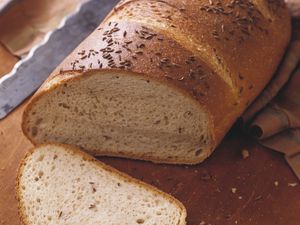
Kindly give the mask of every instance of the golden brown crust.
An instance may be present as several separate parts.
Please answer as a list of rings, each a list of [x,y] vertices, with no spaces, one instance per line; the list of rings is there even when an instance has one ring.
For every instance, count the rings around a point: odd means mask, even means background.
[[[25,210],[23,204],[21,202],[20,196],[21,190],[20,181],[20,177],[23,170],[24,165],[25,167],[26,159],[32,154],[28,153],[21,162],[17,172],[16,183],[16,198],[18,202],[18,212],[22,225],[29,225],[29,223],[27,217],[24,212],[25,212]]]
[[[50,143],[48,144],[41,144],[30,150],[30,154],[29,152],[22,161],[19,168],[17,176],[16,194],[18,200],[19,206],[19,212],[21,220],[24,225],[29,225],[28,220],[24,212],[24,207],[21,201],[21,195],[20,178],[22,174],[23,169],[26,164],[27,158],[31,156],[34,152],[40,150],[38,149],[44,146],[50,146],[61,147],[65,150],[75,155],[79,155],[87,161],[96,165],[101,169],[105,170],[112,174],[112,176],[116,176],[120,179],[126,181],[124,182],[132,183],[145,189],[148,191],[162,196],[170,202],[177,206],[181,212],[180,219],[178,225],[182,225],[185,224],[185,219],[187,214],[184,205],[178,200],[172,196],[162,191],[157,188],[139,180],[134,178],[111,167],[101,162],[100,161],[75,147],[63,144]]]
[[[243,0],[227,0],[221,1],[215,0],[211,1],[205,0],[192,0],[188,1],[178,0],[146,1],[128,0],[121,3],[116,9],[116,13],[111,15],[111,20],[116,20],[137,21],[145,23],[149,20],[148,26],[157,29],[161,29],[160,24],[164,24],[166,28],[161,31],[166,35],[170,35],[188,49],[192,44],[196,43],[196,47],[202,47],[198,52],[200,58],[203,57],[204,52],[209,52],[208,56],[212,59],[203,60],[210,65],[212,70],[220,72],[218,75],[229,80],[232,84],[232,88],[243,94],[252,98],[266,85],[279,61],[285,46],[288,42],[290,30],[290,21],[288,13],[282,1],[276,0],[276,4],[271,0],[259,0],[255,1]],[[217,65],[213,65],[208,61],[213,61],[213,58],[217,58]],[[251,84],[255,87],[250,92],[248,88]],[[279,53],[277,46],[284,46]],[[256,76],[258,72],[262,74],[267,74],[264,76]],[[240,99],[244,104],[249,100],[244,101],[244,97]],[[197,48],[194,52],[197,56]],[[183,35],[182,39],[177,37]],[[192,39],[192,43],[187,39]],[[270,60],[270,54],[272,55],[272,59]],[[247,84],[245,88],[243,82]],[[272,42],[272,45],[267,43]]]
[[[88,71],[120,70],[127,71],[162,82],[190,95],[190,97],[198,101],[202,108],[209,112],[211,119],[211,135],[214,141],[212,148],[216,147],[234,122],[261,91],[272,77],[289,41],[291,29],[290,20],[287,10],[281,0],[273,5],[271,0],[226,0],[222,1],[212,0],[163,0],[159,1],[145,0],[129,0],[121,2],[107,17],[97,30],[93,33],[80,45],[73,52],[52,74],[35,96],[24,113],[24,119],[34,102],[54,87],[79,76],[86,76]],[[23,132],[31,139],[25,128],[25,120],[23,120]],[[217,63],[213,62],[213,58],[217,59]]]

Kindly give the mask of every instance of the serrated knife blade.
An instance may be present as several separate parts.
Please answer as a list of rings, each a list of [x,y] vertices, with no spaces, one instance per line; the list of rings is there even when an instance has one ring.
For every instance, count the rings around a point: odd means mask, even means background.
[[[65,18],[61,23],[58,29],[47,34],[42,43],[32,49],[27,56],[27,57],[17,63],[11,72],[0,79],[0,120],[7,116],[10,112],[20,104],[29,96],[40,87],[43,82],[47,79],[49,75],[65,57],[69,55],[76,46],[81,42],[93,31],[94,31],[103,19],[113,7],[117,4],[118,0],[89,0],[78,7],[75,13]]]

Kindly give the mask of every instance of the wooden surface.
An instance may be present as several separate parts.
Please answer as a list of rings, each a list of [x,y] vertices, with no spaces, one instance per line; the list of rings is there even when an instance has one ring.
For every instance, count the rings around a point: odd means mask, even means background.
[[[234,224],[249,225],[300,225],[300,185],[294,186],[298,181],[284,160],[282,155],[259,146],[252,140],[244,136],[237,130],[234,130],[225,139],[221,145],[209,159],[197,166],[177,166],[157,165],[140,161],[106,158],[99,159],[110,165],[135,177],[153,185],[181,200],[187,209],[188,215],[187,220],[189,225],[209,224],[214,225],[230,225]],[[21,117],[26,102],[0,123],[0,225],[19,225],[20,221],[17,212],[17,203],[15,199],[15,176],[20,161],[32,146],[22,134],[20,126]],[[0,71],[9,71],[17,58],[6,52],[0,56]],[[241,149],[247,149],[250,153],[250,157],[246,159],[241,158]],[[232,188],[236,188],[236,193],[232,193]]]
[[[10,53],[0,42],[0,78],[5,74],[9,72],[10,72],[11,69],[18,60],[18,58],[11,54]]]
[[[255,142],[244,137],[236,132],[232,132],[210,158],[200,165],[196,166],[177,166],[157,165],[150,163],[130,160],[103,158],[101,160],[116,168],[157,187],[181,200],[188,210],[188,225],[199,225],[202,220],[213,225],[229,225],[233,224],[252,225],[300,225],[300,186],[292,187],[287,184],[297,183],[297,179],[291,171],[281,155],[258,146]],[[0,225],[20,225],[17,210],[17,203],[15,199],[15,177],[18,165],[31,145],[22,134],[20,127],[20,120],[24,105],[16,110],[7,118],[0,122]],[[246,159],[241,158],[241,149],[249,149],[250,157]],[[232,188],[236,188],[236,194],[232,193]],[[279,186],[274,186],[277,181]]]

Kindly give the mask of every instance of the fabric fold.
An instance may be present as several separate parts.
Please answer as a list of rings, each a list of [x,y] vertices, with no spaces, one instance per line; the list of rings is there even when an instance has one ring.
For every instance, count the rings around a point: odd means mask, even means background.
[[[270,104],[258,114],[252,123],[250,127],[250,133],[255,137],[261,140],[267,138],[276,134],[290,127],[290,126],[289,118],[286,112],[274,104]]]
[[[296,40],[291,43],[288,49],[285,57],[272,81],[270,83],[261,94],[242,116],[246,131],[260,142],[264,146],[284,154],[287,162],[300,181],[300,64],[300,40]]]

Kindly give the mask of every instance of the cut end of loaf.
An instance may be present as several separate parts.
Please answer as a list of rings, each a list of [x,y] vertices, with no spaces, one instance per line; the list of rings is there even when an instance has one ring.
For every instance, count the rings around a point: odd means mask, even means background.
[[[77,150],[67,146],[57,145],[43,145],[38,147],[29,155],[25,159],[20,168],[18,178],[17,194],[20,206],[20,212],[23,222],[27,225],[48,224],[63,225],[67,224],[78,225],[88,225],[101,224],[105,225],[122,224],[134,225],[135,224],[151,225],[155,224],[160,225],[168,224],[185,225],[186,211],[182,204],[172,197],[148,185],[134,179],[113,169],[97,161],[91,157]]]
[[[47,91],[41,92],[32,102],[24,113],[23,124],[23,129],[27,136],[35,143],[59,142],[78,146],[90,153],[97,156],[114,156],[146,160],[163,163],[192,164],[199,163],[209,156],[213,143],[210,131],[211,127],[210,119],[206,111],[200,106],[198,102],[187,94],[174,87],[140,75],[121,71],[94,71],[74,79],[70,79]]]

